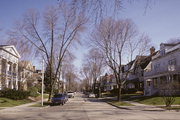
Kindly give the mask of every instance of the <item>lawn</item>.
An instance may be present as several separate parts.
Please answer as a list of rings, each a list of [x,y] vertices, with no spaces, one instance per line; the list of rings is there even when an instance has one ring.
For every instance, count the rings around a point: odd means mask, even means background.
[[[19,100],[15,100],[7,98],[2,98],[4,97],[0,98],[0,107],[10,107],[17,106],[23,104],[29,103],[33,101],[29,99]],[[35,101],[37,101],[41,100],[41,95],[37,96],[39,97],[34,98]],[[48,95],[46,94],[44,94],[44,99],[48,98]]]
[[[137,97],[129,99],[127,99],[135,102],[138,102],[143,104],[152,105],[165,105],[162,97],[154,97],[140,96],[142,97]],[[180,97],[175,97],[175,103],[174,101],[173,105],[180,105]]]
[[[6,98],[0,98],[0,107],[10,107],[17,106],[22,104],[29,103],[32,101],[30,100],[25,100],[27,99],[23,100],[14,100]]]

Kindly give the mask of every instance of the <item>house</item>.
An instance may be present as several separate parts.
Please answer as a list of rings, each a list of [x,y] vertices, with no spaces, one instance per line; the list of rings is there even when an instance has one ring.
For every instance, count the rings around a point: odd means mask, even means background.
[[[29,87],[34,86],[35,82],[37,82],[35,74],[36,70],[35,72],[35,65],[34,67],[30,61],[20,61],[18,65],[18,72],[19,84],[19,88],[23,90],[27,90],[28,88]]]
[[[180,43],[173,44],[169,44],[161,43],[160,45],[160,49],[157,53],[156,55],[152,56],[152,59],[150,63],[146,66],[144,74],[144,95],[149,96],[157,94],[160,94],[161,89],[162,91],[162,86],[164,85],[168,85],[172,83],[180,84]],[[179,88],[176,92],[176,94],[179,94],[180,89]]]
[[[129,89],[130,89],[134,88],[138,90],[142,90],[143,88],[143,70],[142,65],[141,65],[143,61],[144,61],[147,56],[136,56],[135,60],[133,60],[129,69],[130,70],[128,70],[123,74],[127,74],[127,77],[125,78],[126,80],[124,87],[124,88]],[[127,72],[129,73],[126,73]]]
[[[18,63],[20,56],[16,49],[13,45],[0,45],[0,90],[4,89],[5,88],[18,89]]]
[[[115,79],[114,75],[110,74],[112,75],[108,75],[107,72],[104,76],[100,77],[100,81],[99,79],[101,88],[103,91],[110,91],[116,88],[117,88],[116,80]]]
[[[124,88],[127,89],[135,89],[139,91],[143,91],[144,87],[144,70],[149,63],[150,63],[152,56],[153,56],[158,52],[155,52],[155,48],[153,47],[151,47],[150,50],[150,55],[148,56],[136,56],[136,58],[132,61],[130,62],[126,65],[124,65],[123,72],[123,77],[125,80]]]

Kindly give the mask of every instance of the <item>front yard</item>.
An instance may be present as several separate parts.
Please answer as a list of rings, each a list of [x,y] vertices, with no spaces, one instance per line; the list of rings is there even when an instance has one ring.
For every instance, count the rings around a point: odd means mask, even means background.
[[[33,99],[34,100],[30,99],[16,100],[11,99],[2,97],[0,99],[0,107],[2,108],[7,107],[11,107],[20,105],[32,102],[41,100],[41,95],[39,95],[39,96]],[[44,98],[48,98],[48,95],[46,94],[44,94]]]
[[[162,97],[152,97],[142,96],[140,97],[132,97],[127,100],[131,101],[138,102],[138,103],[150,105],[165,105],[165,104]],[[180,97],[175,97],[175,103],[174,101],[173,105],[180,105]]]
[[[23,104],[29,103],[33,101],[27,99],[23,100],[15,100],[7,98],[0,98],[0,107],[10,107],[17,106]]]
[[[165,103],[162,97],[152,96],[144,96],[140,94],[122,94],[122,98],[122,102],[115,101],[117,97],[118,96],[111,95],[111,93],[104,93],[103,96],[104,98],[108,98],[108,100],[110,96],[111,101],[109,100],[110,101],[106,101],[110,104],[117,106],[130,106],[132,105],[124,102],[123,101],[130,101],[137,102],[142,104],[151,105],[155,105],[161,107],[165,109],[176,110],[180,110],[180,96],[175,97],[175,101],[172,105],[171,108],[167,108],[165,107]]]

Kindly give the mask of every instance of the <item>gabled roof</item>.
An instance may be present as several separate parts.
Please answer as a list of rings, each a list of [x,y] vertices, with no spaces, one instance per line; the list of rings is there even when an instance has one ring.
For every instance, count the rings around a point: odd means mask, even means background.
[[[19,67],[22,68],[33,71],[35,71],[35,67],[33,65],[30,61],[20,61],[19,63]]]
[[[162,43],[159,45],[170,46],[174,46],[180,44],[180,42],[176,42],[178,43]]]
[[[16,49],[14,45],[0,45],[0,49],[4,50],[5,51],[18,58],[20,58],[21,57],[17,50]]]
[[[152,55],[153,57],[155,55],[159,52],[157,51],[152,54],[148,56],[137,56],[133,62],[133,63],[130,69],[131,71],[135,72],[136,68],[137,69],[140,65],[141,69],[145,69],[146,67],[152,59]]]

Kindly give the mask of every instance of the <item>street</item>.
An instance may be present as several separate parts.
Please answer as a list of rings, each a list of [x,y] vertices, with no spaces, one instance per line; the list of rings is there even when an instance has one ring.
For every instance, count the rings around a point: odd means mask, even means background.
[[[95,98],[84,98],[83,95],[78,93],[75,98],[69,99],[69,101],[63,106],[58,106],[38,107],[15,107],[10,109],[6,109],[0,110],[0,120],[180,120],[180,112],[171,111],[167,111],[153,110],[155,111],[139,109],[138,108],[137,106],[136,109],[130,109],[130,107],[125,107],[121,109],[112,106],[104,102],[101,102]]]

